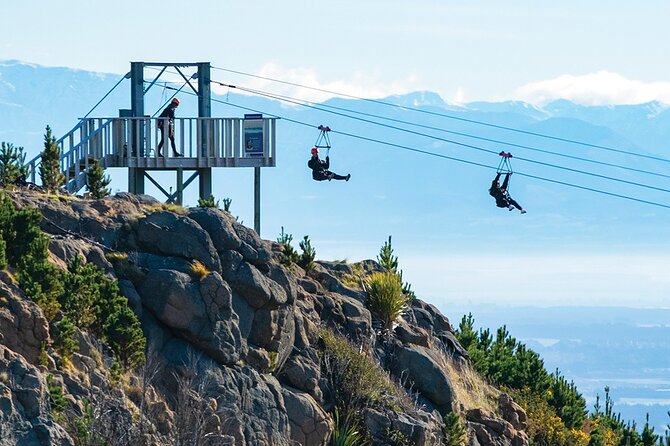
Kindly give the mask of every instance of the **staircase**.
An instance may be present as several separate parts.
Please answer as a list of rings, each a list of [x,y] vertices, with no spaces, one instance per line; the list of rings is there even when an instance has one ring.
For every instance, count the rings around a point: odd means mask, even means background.
[[[65,183],[64,188],[71,193],[78,193],[86,184],[86,172],[94,159],[99,159],[101,167],[106,168],[106,157],[102,156],[105,143],[105,139],[110,140],[112,118],[90,118],[81,120],[72,130],[56,141],[61,150],[61,156],[60,163],[61,171],[65,177]],[[35,182],[38,168],[41,164],[41,154],[27,162],[29,181]]]

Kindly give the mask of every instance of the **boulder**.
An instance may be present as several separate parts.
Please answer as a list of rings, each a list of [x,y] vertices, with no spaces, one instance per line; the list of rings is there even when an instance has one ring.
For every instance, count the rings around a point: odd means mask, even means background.
[[[156,270],[149,272],[139,292],[145,307],[160,321],[184,338],[206,352],[214,359],[224,364],[234,364],[239,358],[242,346],[237,316],[232,310],[232,292],[227,284],[215,271],[197,283],[193,283],[188,275],[170,270]]]
[[[416,345],[396,347],[395,355],[394,374],[406,380],[406,384],[414,388],[444,413],[452,411],[453,396],[452,385],[448,376],[439,364],[440,360],[432,350]]]
[[[293,441],[300,445],[307,446],[323,446],[327,445],[330,438],[331,430],[331,424],[329,416],[326,413],[309,394],[300,391],[283,385],[282,392],[284,403],[289,420],[291,429],[291,437]]]
[[[197,208],[189,211],[188,216],[199,224],[210,236],[216,250],[218,251],[237,250],[241,247],[242,243],[233,226],[234,218],[228,213],[219,209],[209,208]]]
[[[282,368],[279,377],[280,381],[294,388],[308,393],[318,401],[322,400],[322,393],[319,384],[321,378],[320,359],[317,352],[314,348],[309,347],[295,354],[290,356]]]
[[[50,343],[50,335],[47,321],[38,305],[22,296],[22,292],[12,283],[12,279],[4,272],[0,272],[0,295],[4,298],[0,298],[0,344],[3,344],[13,351],[23,356],[30,364],[37,365],[41,351]]]
[[[43,376],[36,368],[25,361],[22,356],[16,354],[0,343],[0,445],[27,445],[70,446],[75,444],[67,433],[58,424],[54,423],[51,417],[47,384]]]
[[[135,240],[141,250],[159,255],[179,257],[190,260],[195,259],[201,262],[212,271],[221,272],[220,260],[208,233],[199,226],[194,220],[166,211],[157,211],[140,220],[137,225],[135,236]]]
[[[263,274],[260,270],[250,263],[243,261],[241,255],[235,251],[228,251],[222,256],[223,264],[223,276],[233,289],[237,292],[253,307],[257,309],[266,306],[272,308],[276,308],[280,305],[287,303],[288,299],[286,291],[278,284]]]

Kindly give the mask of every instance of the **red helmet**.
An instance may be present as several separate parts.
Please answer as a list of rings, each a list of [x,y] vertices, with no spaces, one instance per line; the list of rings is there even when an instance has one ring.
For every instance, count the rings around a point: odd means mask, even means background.
[[[172,99],[171,103],[177,105],[181,104],[179,99],[175,97],[175,98]]]
[[[318,154],[318,149],[315,147],[311,149],[311,154],[313,155]]]

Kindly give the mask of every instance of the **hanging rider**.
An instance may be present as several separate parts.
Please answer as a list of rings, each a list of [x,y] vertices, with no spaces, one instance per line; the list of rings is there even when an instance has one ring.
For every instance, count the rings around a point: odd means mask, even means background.
[[[499,182],[502,172],[498,172],[496,176],[492,182],[491,187],[489,190],[489,194],[495,198],[497,207],[503,208],[507,207],[511,211],[515,208],[519,209],[521,214],[525,214],[526,212],[509,194],[507,189],[512,172],[506,172],[502,187]]]
[[[311,149],[312,158],[308,161],[308,165],[312,170],[312,175],[313,179],[318,181],[331,180],[343,180],[347,181],[350,179],[351,175],[342,176],[328,170],[329,168],[329,155],[326,156],[325,160],[321,160],[319,157],[318,148],[316,147]]]

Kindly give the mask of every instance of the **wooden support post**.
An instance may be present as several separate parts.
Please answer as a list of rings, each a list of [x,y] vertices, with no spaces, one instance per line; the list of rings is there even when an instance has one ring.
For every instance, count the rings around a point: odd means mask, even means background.
[[[177,204],[181,206],[183,203],[183,169],[179,167],[176,171],[176,198]]]
[[[129,168],[128,173],[128,189],[130,193],[137,194],[145,194],[144,181],[144,177],[145,173],[144,169],[134,168]]]
[[[260,237],[261,221],[261,167],[254,167],[254,229]]]
[[[211,176],[212,168],[203,168],[197,170],[199,178],[199,197],[202,199],[208,199],[212,194],[212,174]]]

